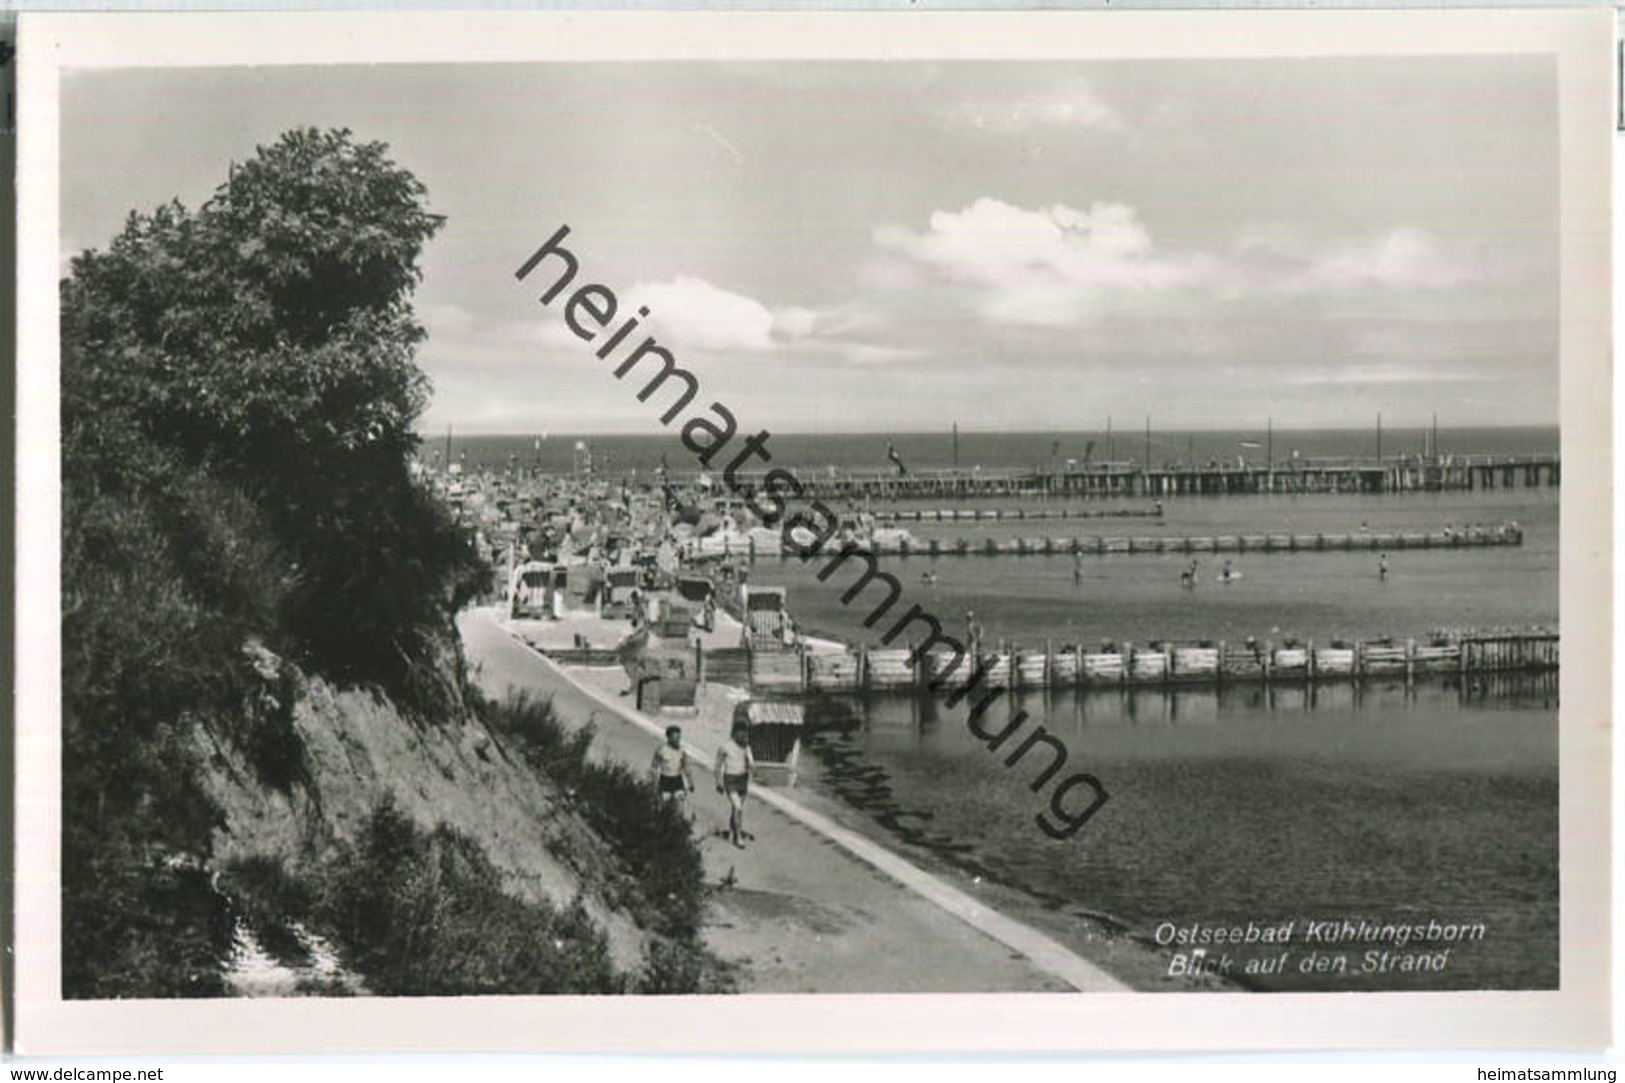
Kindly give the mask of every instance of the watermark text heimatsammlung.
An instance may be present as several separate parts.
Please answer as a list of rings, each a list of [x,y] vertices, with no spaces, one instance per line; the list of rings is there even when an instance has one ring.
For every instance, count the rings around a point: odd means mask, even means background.
[[[558,308],[569,331],[592,347],[595,358],[612,364],[617,380],[633,375],[645,381],[636,396],[643,403],[661,394],[660,424],[670,426],[682,418],[678,438],[704,469],[719,469],[731,493],[748,503],[766,528],[780,528],[783,551],[805,562],[821,557],[827,558],[816,577],[825,583],[847,564],[859,571],[839,598],[849,606],[867,591],[871,609],[862,623],[873,629],[896,610],[904,595],[900,580],[881,569],[872,551],[848,541],[831,555],[824,550],[839,531],[839,516],[818,498],[806,499],[806,488],[796,474],[780,465],[767,470],[758,489],[738,475],[749,464],[772,465],[771,432],[763,428],[735,443],[741,429],[733,412],[719,401],[696,407],[701,398],[701,381],[651,335],[636,333],[651,311],[641,306],[628,316],[612,288],[597,282],[576,282],[581,270],[579,258],[563,245],[571,229],[564,224],[514,272],[522,282],[543,266],[550,278],[538,301]],[[1040,829],[1054,839],[1071,838],[1109,799],[1098,778],[1083,770],[1063,774],[1072,758],[1065,743],[1039,723],[1016,739],[1030,719],[1019,710],[1002,725],[987,725],[987,710],[1006,690],[1001,686],[987,687],[969,709],[969,731],[1009,768],[1042,766],[1030,783],[1034,794],[1050,787],[1048,804],[1035,818]],[[942,620],[916,603],[908,605],[879,636],[884,646],[906,636],[913,645],[910,664],[923,665],[928,657],[946,657],[927,685],[931,693],[945,693],[944,703],[951,708],[978,691],[987,673],[981,659],[972,659],[969,678],[956,684],[950,679],[968,659],[968,645],[943,630]]]

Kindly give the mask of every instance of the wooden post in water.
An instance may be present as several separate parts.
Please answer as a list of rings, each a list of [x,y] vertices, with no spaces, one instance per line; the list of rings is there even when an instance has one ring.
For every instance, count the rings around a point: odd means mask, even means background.
[[[1273,467],[1273,419],[1271,415],[1267,420],[1266,459],[1266,489],[1270,492],[1274,492]]]

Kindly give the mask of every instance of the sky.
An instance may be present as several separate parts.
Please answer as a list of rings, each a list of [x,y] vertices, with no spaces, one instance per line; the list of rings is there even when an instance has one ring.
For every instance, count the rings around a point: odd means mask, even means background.
[[[131,209],[204,201],[237,162],[293,126],[341,127],[390,145],[395,160],[419,176],[447,226],[426,248],[416,310],[429,335],[418,357],[435,388],[422,428],[463,432],[660,433],[659,413],[564,325],[564,295],[543,306],[547,262],[521,283],[513,272],[563,224],[583,283],[606,285],[623,308],[648,307],[644,328],[749,428],[807,432],[1100,429],[1109,416],[1128,429],[1150,417],[1159,428],[1345,427],[1427,425],[1556,424],[1558,417],[1557,73],[1548,57],[1480,57],[1134,61],[450,64],[68,72],[62,86],[62,256],[107,244]]]

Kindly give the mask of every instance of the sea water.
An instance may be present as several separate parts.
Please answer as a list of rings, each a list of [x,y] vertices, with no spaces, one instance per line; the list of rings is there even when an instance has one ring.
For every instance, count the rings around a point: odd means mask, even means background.
[[[1554,988],[1558,977],[1558,837],[1556,696],[1551,680],[1478,695],[1449,681],[1399,681],[1172,691],[1027,693],[999,700],[980,721],[983,733],[996,733],[1015,710],[1032,717],[996,755],[968,726],[967,708],[898,696],[826,699],[811,708],[821,725],[804,752],[800,784],[835,796],[880,835],[937,868],[1014,887],[1035,900],[1049,931],[1081,948],[1097,920],[1144,942],[1176,967],[1177,945],[1158,943],[1160,929],[1297,925],[1285,971],[1247,976],[1244,967],[1278,957],[1274,946],[1231,949],[1240,983],[1263,990],[1351,990]],[[1482,939],[1456,945],[1443,971],[1363,972],[1366,952],[1393,944],[1344,944],[1332,953],[1304,941],[1311,923],[1346,920],[1382,924],[1481,924]],[[1032,788],[1051,761],[1043,748],[1007,767],[1005,754],[1038,723],[1062,742],[1069,758],[1061,773],[1086,769],[1110,797],[1071,839],[1052,840],[1036,824],[1049,799]],[[1315,951],[1347,957],[1340,973],[1301,970]],[[1410,953],[1452,946],[1412,943]]]
[[[1190,951],[1158,942],[1159,930],[1294,923],[1296,943],[1206,950],[1205,960],[1229,959],[1243,985],[1282,990],[1552,988],[1558,979],[1558,748],[1556,681],[1432,680],[1214,689],[1031,693],[999,700],[981,729],[995,733],[1012,711],[1024,711],[1066,745],[1069,765],[1098,777],[1110,799],[1072,839],[1054,841],[1035,824],[1048,798],[1032,787],[1046,760],[1009,766],[970,730],[966,704],[950,710],[934,699],[882,696],[819,703],[818,716],[850,720],[811,738],[804,784],[837,796],[876,830],[935,864],[1016,887],[1052,911],[1057,935],[1098,916],[1163,952],[1171,969],[1190,964]],[[1422,638],[1433,629],[1557,628],[1558,491],[1546,488],[1434,494],[1167,498],[1160,527],[1139,519],[910,525],[922,536],[1029,536],[1052,533],[1192,534],[1427,530],[1516,520],[1525,532],[1522,547],[1390,552],[1382,579],[1374,551],[1204,555],[1194,590],[1179,582],[1190,555],[906,557],[883,562],[906,586],[898,611],[917,601],[958,635],[973,616],[987,638],[1034,646],[1112,641]],[[874,587],[843,605],[855,569],[816,579],[822,561],[758,561],[750,581],[786,586],[796,620],[849,641],[876,643],[890,621],[864,626],[884,592]],[[1322,945],[1302,942],[1316,922],[1347,920],[1400,929],[1431,921],[1483,928],[1479,940],[1397,946],[1390,940]],[[1225,586],[1214,575],[1225,558],[1242,577]],[[1442,969],[1392,969],[1399,963],[1442,963]]]
[[[1164,498],[1162,518],[907,523],[904,528],[920,539],[969,540],[974,547],[989,537],[1196,536],[1284,533],[1416,532],[1515,522],[1523,529],[1523,545],[1431,550],[1205,553],[910,556],[883,561],[905,587],[898,614],[914,603],[936,615],[950,634],[963,634],[971,613],[989,641],[1006,640],[1025,645],[1204,640],[1364,639],[1392,636],[1399,640],[1445,628],[1557,628],[1558,489],[1543,489],[1377,496],[1343,494]],[[867,622],[885,593],[874,586],[847,603],[841,597],[860,572],[852,561],[819,580],[828,560],[760,559],[749,571],[751,583],[787,587],[792,615],[807,631],[874,645],[896,619]],[[1027,507],[1148,507],[1140,501],[1055,502]],[[1199,567],[1193,590],[1183,586],[1181,576],[1194,559]],[[1220,576],[1227,562],[1237,577],[1226,585]],[[1379,575],[1384,555],[1389,575]]]

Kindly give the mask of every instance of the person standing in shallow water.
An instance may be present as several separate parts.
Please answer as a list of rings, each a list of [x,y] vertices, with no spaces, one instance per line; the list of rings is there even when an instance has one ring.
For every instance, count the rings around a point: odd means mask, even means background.
[[[715,766],[717,792],[725,794],[730,806],[729,833],[735,847],[744,848],[743,839],[754,840],[754,836],[745,831],[743,821],[744,808],[754,765],[754,758],[749,746],[749,727],[741,721],[733,726],[730,737],[718,750]]]
[[[1389,568],[1387,555],[1384,553],[1379,556],[1378,574],[1381,581],[1386,581],[1389,576]]]

